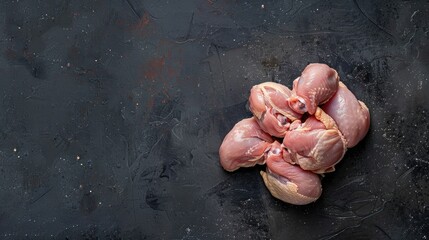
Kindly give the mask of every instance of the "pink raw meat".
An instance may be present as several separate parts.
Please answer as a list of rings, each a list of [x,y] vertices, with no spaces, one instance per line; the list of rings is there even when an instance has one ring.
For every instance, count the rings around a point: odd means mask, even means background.
[[[260,173],[267,188],[274,197],[288,203],[299,205],[308,204],[317,200],[322,193],[321,180],[318,174],[335,171],[335,166],[344,156],[347,149],[352,147],[362,140],[369,130],[370,120],[370,114],[366,105],[357,99],[353,93],[339,80],[338,73],[327,65],[315,63],[307,66],[303,71],[300,77],[293,81],[293,90],[279,83],[267,82],[256,85],[251,89],[249,99],[249,107],[254,117],[239,121],[226,136],[219,150],[221,166],[228,171],[233,171],[241,167],[251,167],[257,164],[267,164],[266,169]]]
[[[249,100],[249,105],[250,109],[256,118],[262,130],[275,137],[283,137],[285,133],[289,128],[290,122],[300,118],[301,114],[294,112],[289,106],[287,100],[291,95],[292,91],[282,84],[271,82],[266,82],[254,86],[251,90]]]
[[[339,129],[345,137],[346,143],[348,148],[354,147],[358,142],[362,140],[367,133],[369,129],[370,123],[370,114],[366,104],[358,100],[352,92],[348,89],[344,83],[340,82],[338,90],[335,94],[326,104],[321,107],[324,111],[334,119]]]
[[[290,151],[292,163],[298,164],[302,169],[312,171],[316,173],[322,173],[331,172],[335,170],[334,166],[342,159],[347,149],[342,135],[335,125],[334,121],[319,108],[318,109],[315,115],[309,116],[303,124],[298,120],[291,125],[291,129],[286,134],[282,144]]]
[[[303,114],[303,113],[307,112],[311,115],[315,113],[317,106],[326,102],[330,99],[337,90],[339,81],[339,77],[336,71],[325,64],[314,63],[308,65],[303,71],[300,77],[293,82],[293,88],[294,94],[288,99],[289,105],[295,112]]]
[[[267,188],[273,196],[285,202],[298,205],[304,205],[316,201],[320,196],[322,192],[321,182],[318,175],[309,171],[305,171],[296,165],[293,165],[285,161],[284,157],[288,158],[288,155],[278,142],[274,142],[270,150],[267,155],[267,172],[261,171],[260,173]]]
[[[229,133],[225,137],[219,149],[220,161],[223,168],[228,171],[234,171],[241,167],[251,167],[257,164],[265,164],[265,159],[264,154],[269,150],[273,140],[271,136],[261,130],[255,118],[250,118],[244,119],[237,123]]]

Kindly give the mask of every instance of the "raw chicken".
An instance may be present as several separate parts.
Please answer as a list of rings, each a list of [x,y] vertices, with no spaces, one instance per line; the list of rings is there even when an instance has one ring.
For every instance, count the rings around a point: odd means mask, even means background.
[[[352,92],[348,89],[344,83],[340,82],[338,90],[335,94],[326,104],[321,107],[326,113],[334,119],[339,129],[345,137],[346,143],[348,148],[354,147],[367,133],[369,129],[370,123],[370,114],[368,109],[366,105],[362,102],[358,100]]]
[[[286,134],[283,140],[283,146],[288,149],[291,156],[291,163],[299,165],[302,169],[312,171],[316,173],[322,173],[331,172],[335,170],[334,166],[341,160],[347,150],[344,139],[341,133],[337,128],[334,121],[319,108],[318,108],[315,115],[309,116],[303,124],[298,120],[291,125],[290,130]]]
[[[259,164],[267,164],[266,170],[260,173],[267,188],[274,197],[291,204],[302,205],[316,201],[322,193],[320,174],[331,172],[335,170],[335,166],[343,157],[348,148],[355,146],[368,133],[370,121],[370,113],[365,104],[357,99],[354,95],[339,79],[338,73],[325,64],[309,64],[298,78],[293,81],[293,90],[277,83],[270,82],[262,83],[253,87],[250,92],[249,107],[255,117],[242,120],[227,134],[219,150],[221,166],[228,171],[233,171],[241,167],[249,167]]]
[[[259,124],[264,131],[275,137],[283,137],[285,133],[289,128],[290,122],[300,118],[301,114],[294,112],[289,106],[287,100],[292,94],[291,90],[285,86],[278,83],[270,82],[266,82],[255,86],[250,90],[249,105],[250,109],[257,119]]]
[[[244,119],[237,123],[229,133],[225,137],[219,149],[220,158],[220,162],[223,168],[228,171],[234,171],[241,167],[251,167],[257,164],[265,164],[265,159],[264,154],[269,150],[273,140],[271,136],[263,131],[262,131],[254,117],[250,118]]]
[[[327,65],[325,64],[314,63],[308,65],[304,70],[299,78],[293,81],[293,88],[294,94],[288,100],[289,105],[295,112],[303,114],[307,112],[311,115],[315,113],[317,106],[326,102],[332,97],[338,88],[339,78],[338,73]]]
[[[304,205],[316,201],[320,196],[322,192],[321,182],[319,176],[316,174],[302,169],[298,166],[286,162],[284,158],[288,158],[289,156],[286,151],[282,149],[281,144],[275,141],[267,155],[267,172],[261,171],[260,173],[267,188],[273,196],[285,202],[298,205]]]

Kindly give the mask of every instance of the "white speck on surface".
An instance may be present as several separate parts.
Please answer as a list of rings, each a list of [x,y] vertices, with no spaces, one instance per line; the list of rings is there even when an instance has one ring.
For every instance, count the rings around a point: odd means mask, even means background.
[[[188,226],[185,230],[187,234],[190,234],[191,230]]]
[[[261,9],[264,9],[265,7],[265,5],[263,3],[261,6]]]
[[[420,80],[418,82],[418,88],[417,86],[418,90],[421,90],[423,87],[423,82],[424,81]]]
[[[14,148],[13,151],[16,152],[17,152],[17,148]]]

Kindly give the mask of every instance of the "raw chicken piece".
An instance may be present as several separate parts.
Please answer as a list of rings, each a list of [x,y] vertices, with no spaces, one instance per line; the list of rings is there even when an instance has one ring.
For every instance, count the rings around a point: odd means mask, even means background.
[[[357,99],[339,79],[337,72],[325,64],[309,64],[303,71],[301,76],[293,81],[293,91],[279,83],[267,82],[252,87],[249,99],[249,107],[255,117],[240,121],[226,136],[219,150],[221,166],[228,171],[233,171],[241,167],[249,167],[259,164],[267,164],[266,172],[262,171],[260,173],[266,186],[274,197],[291,204],[302,205],[316,201],[320,196],[322,191],[320,178],[317,174],[335,171],[335,166],[343,157],[348,148],[355,146],[367,133],[369,129],[370,119],[369,111],[365,104]],[[273,139],[283,138],[282,144]]]
[[[295,112],[289,107],[287,100],[291,95],[292,91],[282,84],[271,82],[266,82],[254,86],[251,90],[249,100],[249,106],[251,111],[258,120],[258,122],[262,129],[269,134],[276,137],[283,137],[285,133],[289,128],[290,122],[300,118],[302,115]]]
[[[308,171],[302,170],[299,166],[293,165],[285,161],[284,157],[289,158],[287,151],[283,150],[279,142],[274,142],[270,150],[267,155],[267,172],[261,171],[260,173],[267,188],[273,196],[285,202],[298,205],[304,205],[316,201],[320,196],[322,192],[321,182],[319,176],[316,174]]]
[[[303,114],[307,112],[311,115],[315,113],[317,106],[326,102],[332,97],[337,90],[339,81],[339,77],[336,71],[325,64],[314,63],[308,65],[303,71],[300,77],[293,82],[293,90],[294,94],[288,100],[289,105],[295,112]]]
[[[272,137],[263,131],[262,131],[254,117],[250,118],[244,119],[237,123],[229,133],[225,137],[219,149],[220,161],[223,168],[228,171],[234,171],[241,167],[251,167],[257,164],[265,164],[265,158],[264,154],[270,149],[271,144],[273,141]]]
[[[291,155],[291,163],[299,165],[302,169],[311,171],[317,173],[322,173],[331,172],[335,170],[334,166],[341,160],[347,150],[344,138],[332,119],[319,108],[318,108],[315,115],[309,116],[303,124],[299,120],[291,124],[290,131],[287,132],[283,141],[284,148],[285,146]]]
[[[321,107],[324,111],[334,119],[339,129],[344,136],[348,148],[354,147],[360,140],[362,140],[367,133],[369,129],[370,121],[370,114],[368,109],[366,105],[362,102],[358,100],[352,92],[348,89],[344,83],[340,82],[338,90],[335,94],[326,104]]]

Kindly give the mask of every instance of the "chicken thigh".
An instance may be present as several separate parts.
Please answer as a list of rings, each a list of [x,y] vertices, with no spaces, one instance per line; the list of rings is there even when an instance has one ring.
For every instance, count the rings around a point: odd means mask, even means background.
[[[285,133],[289,128],[290,122],[300,118],[301,114],[294,112],[289,106],[287,100],[292,94],[291,90],[285,86],[278,83],[270,82],[265,82],[253,87],[250,92],[249,103],[249,107],[251,111],[257,119],[261,129],[275,137],[283,137]]]
[[[300,77],[293,82],[293,90],[294,94],[288,99],[289,106],[296,112],[302,114],[307,112],[311,115],[315,113],[317,106],[326,102],[332,97],[337,90],[339,81],[339,77],[336,71],[325,64],[314,63],[308,65],[303,71]]]
[[[321,182],[318,175],[309,171],[305,171],[298,166],[286,162],[284,158],[288,158],[289,156],[285,150],[281,146],[279,142],[274,142],[270,150],[267,154],[267,172],[261,171],[260,173],[267,188],[274,197],[288,203],[299,205],[304,205],[316,201],[320,196],[322,192]]]
[[[269,150],[273,140],[271,136],[263,131],[262,131],[254,117],[250,118],[244,119],[237,123],[225,137],[219,149],[220,161],[223,168],[228,171],[234,171],[241,167],[251,167],[257,164],[265,164],[265,158],[264,154]]]
[[[340,82],[338,90],[332,98],[325,104],[321,108],[329,115],[334,119],[339,129],[345,137],[346,143],[348,148],[354,147],[358,142],[362,140],[367,133],[369,129],[370,121],[370,114],[368,109],[366,105],[362,102],[358,100],[352,92],[348,89],[344,83]]]
[[[287,148],[290,154],[291,163],[298,164],[302,169],[312,171],[316,173],[322,173],[331,172],[335,170],[334,166],[342,159],[347,149],[345,143],[344,138],[341,133],[336,127],[334,121],[319,108],[316,115],[309,116],[303,124],[299,120],[291,124],[290,130],[286,134],[283,140],[283,146]]]

